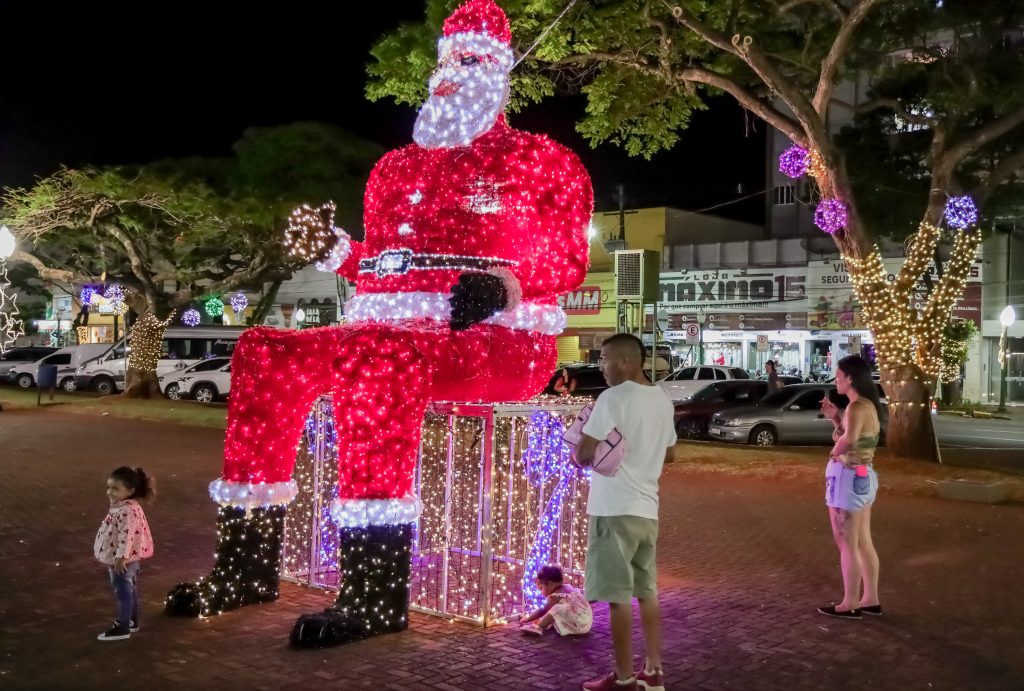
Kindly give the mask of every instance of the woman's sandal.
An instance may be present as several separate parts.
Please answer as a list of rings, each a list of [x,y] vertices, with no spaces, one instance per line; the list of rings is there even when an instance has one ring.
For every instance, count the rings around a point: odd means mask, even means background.
[[[836,606],[833,605],[818,607],[818,612],[828,616],[845,619],[862,619],[861,611],[858,609],[843,611],[837,611]]]
[[[521,633],[533,636],[543,636],[544,630],[540,627],[535,624],[530,623],[524,625],[519,628]]]

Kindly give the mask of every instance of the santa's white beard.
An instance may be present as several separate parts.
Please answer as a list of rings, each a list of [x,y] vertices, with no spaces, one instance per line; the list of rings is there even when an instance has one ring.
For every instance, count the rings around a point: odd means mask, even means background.
[[[464,73],[458,78],[441,70],[430,80],[430,96],[421,108],[414,127],[413,138],[416,143],[425,148],[447,148],[467,145],[493,126],[498,116],[504,109],[507,98],[507,83],[502,79],[500,84],[488,83],[481,79],[468,78]],[[432,93],[443,80],[460,85],[457,92],[441,97]]]

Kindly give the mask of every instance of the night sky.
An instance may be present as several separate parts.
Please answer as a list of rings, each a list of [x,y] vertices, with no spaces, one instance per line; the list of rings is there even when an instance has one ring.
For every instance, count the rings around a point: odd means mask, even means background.
[[[369,103],[362,96],[370,45],[384,32],[423,15],[421,1],[399,0],[363,8],[358,20],[347,3],[315,3],[298,0],[266,6],[273,11],[229,3],[82,3],[68,6],[0,0],[2,88],[0,99],[0,186],[23,186],[63,165],[138,163],[162,158],[196,155],[226,155],[245,128],[306,120],[332,123],[391,148],[410,142],[415,110],[383,102]],[[593,151],[574,131],[572,119],[582,113],[583,99],[565,98],[544,103],[510,119],[513,127],[547,134],[578,152],[593,176],[598,211],[616,209],[615,185],[626,185],[627,206],[635,207],[664,205],[696,211],[764,189],[764,124],[749,117],[729,100],[720,98],[709,111],[698,115],[675,149],[651,159],[631,158],[610,144]],[[762,223],[764,198],[759,196],[720,208],[712,213]]]

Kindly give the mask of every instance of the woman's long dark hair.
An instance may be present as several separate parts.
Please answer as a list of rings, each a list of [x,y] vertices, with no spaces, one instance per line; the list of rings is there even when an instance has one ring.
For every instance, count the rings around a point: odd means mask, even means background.
[[[872,377],[870,365],[859,355],[850,355],[839,360],[837,367],[851,380],[851,386],[859,395],[872,403],[880,421],[882,417],[882,409],[875,382]]]

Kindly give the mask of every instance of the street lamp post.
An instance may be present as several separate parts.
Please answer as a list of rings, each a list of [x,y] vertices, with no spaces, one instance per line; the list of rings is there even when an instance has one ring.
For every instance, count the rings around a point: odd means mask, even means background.
[[[1002,326],[999,348],[999,362],[1001,366],[1000,379],[1000,396],[998,410],[1000,412],[1006,412],[1007,381],[1008,353],[1008,330],[1012,326],[1016,319],[1014,307],[1008,304],[1000,314],[1000,322]]]

